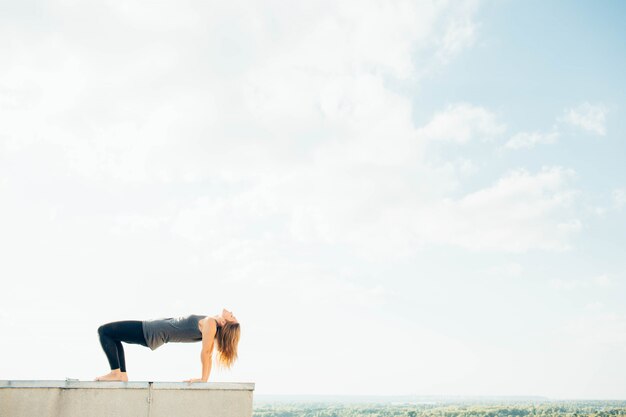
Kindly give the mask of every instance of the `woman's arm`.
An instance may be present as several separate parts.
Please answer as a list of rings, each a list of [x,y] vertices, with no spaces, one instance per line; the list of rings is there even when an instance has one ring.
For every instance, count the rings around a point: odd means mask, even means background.
[[[212,365],[212,357],[211,352],[207,352],[203,350],[201,354],[202,372],[202,380],[203,382],[207,382],[209,377]]]
[[[207,319],[202,328],[202,348],[201,352],[202,374],[202,378],[196,378],[187,380],[184,382],[207,382],[210,374],[212,363],[212,354],[216,330],[216,322],[212,319]]]

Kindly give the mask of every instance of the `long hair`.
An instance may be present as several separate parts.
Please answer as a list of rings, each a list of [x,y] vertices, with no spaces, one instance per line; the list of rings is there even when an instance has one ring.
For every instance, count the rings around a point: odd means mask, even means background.
[[[217,363],[219,367],[226,368],[231,368],[238,356],[237,351],[238,344],[240,337],[240,323],[225,322],[224,326],[218,326],[216,334],[217,348]]]

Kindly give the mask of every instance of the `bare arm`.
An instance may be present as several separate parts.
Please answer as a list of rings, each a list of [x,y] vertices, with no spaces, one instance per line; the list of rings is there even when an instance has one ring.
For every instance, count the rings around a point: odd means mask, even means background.
[[[210,374],[212,363],[212,354],[216,330],[216,324],[214,320],[208,319],[204,325],[202,331],[202,348],[201,352],[202,374],[202,378],[197,378],[184,381],[186,382],[207,382]]]

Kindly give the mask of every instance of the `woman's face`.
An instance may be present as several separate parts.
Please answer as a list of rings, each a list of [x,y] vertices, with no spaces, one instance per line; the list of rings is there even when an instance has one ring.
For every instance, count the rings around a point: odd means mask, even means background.
[[[224,308],[222,312],[222,317],[227,321],[236,323],[238,322],[236,318],[232,313],[232,312]]]

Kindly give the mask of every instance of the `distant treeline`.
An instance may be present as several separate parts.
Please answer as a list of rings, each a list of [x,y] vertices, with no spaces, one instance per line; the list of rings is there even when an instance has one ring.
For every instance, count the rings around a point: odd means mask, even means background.
[[[473,416],[488,417],[563,416],[573,417],[594,416],[598,417],[621,416],[626,416],[626,401],[573,401],[571,402],[549,402],[537,404],[421,404],[351,404],[347,405],[315,403],[270,404],[254,405],[253,417],[458,417]]]

